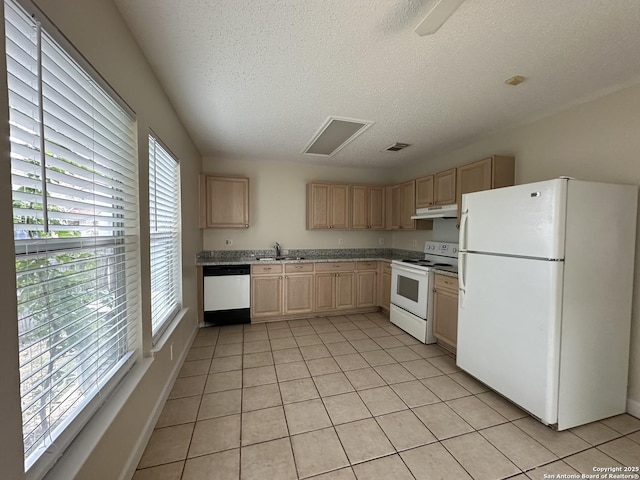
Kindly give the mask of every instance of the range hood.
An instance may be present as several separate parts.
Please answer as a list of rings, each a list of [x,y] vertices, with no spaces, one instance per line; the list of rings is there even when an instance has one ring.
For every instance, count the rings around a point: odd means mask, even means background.
[[[424,208],[420,208],[416,210],[416,215],[412,216],[411,219],[416,220],[422,219],[445,218],[457,218],[457,214],[458,208],[457,204],[450,204],[448,205],[442,205]]]

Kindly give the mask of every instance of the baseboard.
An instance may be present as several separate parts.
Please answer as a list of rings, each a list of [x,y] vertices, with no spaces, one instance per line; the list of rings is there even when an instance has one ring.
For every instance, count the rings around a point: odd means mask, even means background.
[[[151,410],[152,414],[149,417],[129,457],[125,463],[121,474],[118,480],[130,480],[133,476],[152,434],[156,424],[179,373],[199,329],[194,329],[188,341],[185,349],[177,360],[169,378],[161,394]]]
[[[629,398],[627,398],[627,412],[631,415],[640,419],[640,401],[633,400]]]

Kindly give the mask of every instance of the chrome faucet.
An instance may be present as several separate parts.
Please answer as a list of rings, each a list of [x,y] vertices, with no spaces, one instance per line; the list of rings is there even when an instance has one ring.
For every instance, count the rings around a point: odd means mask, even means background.
[[[279,243],[277,241],[273,247],[275,250],[275,255],[276,257],[280,257],[281,255],[281,247]]]

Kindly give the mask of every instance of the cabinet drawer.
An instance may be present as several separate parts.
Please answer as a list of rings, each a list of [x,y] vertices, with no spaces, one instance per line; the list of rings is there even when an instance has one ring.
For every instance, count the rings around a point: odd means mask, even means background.
[[[282,264],[271,264],[267,265],[252,265],[251,272],[252,275],[269,274],[278,274],[282,273]]]
[[[311,263],[303,263],[301,264],[285,264],[284,266],[286,274],[287,273],[311,272],[315,271],[314,270],[314,265]]]
[[[355,271],[356,262],[327,262],[325,263],[315,263],[315,272],[332,272]]]
[[[358,261],[357,264],[357,269],[360,270],[377,270],[378,266],[378,262],[376,261]]]
[[[458,279],[454,277],[436,274],[435,277],[435,289],[447,289],[457,291],[458,287]]]
[[[380,262],[381,264],[382,272],[385,273],[391,274],[391,264],[392,263],[384,261],[386,262]]]

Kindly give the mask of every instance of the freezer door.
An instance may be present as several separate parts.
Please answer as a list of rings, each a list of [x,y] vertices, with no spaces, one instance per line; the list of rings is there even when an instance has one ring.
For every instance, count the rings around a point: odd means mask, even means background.
[[[466,254],[462,257],[465,289],[460,291],[458,328],[457,363],[461,368],[548,424],[555,424],[557,420],[561,304],[560,300],[563,270],[563,262],[527,259],[477,254]]]
[[[499,254],[549,259],[564,259],[564,238],[566,211],[567,182],[566,178],[547,181],[472,193],[463,195],[461,225],[459,242],[461,251],[487,252]]]

